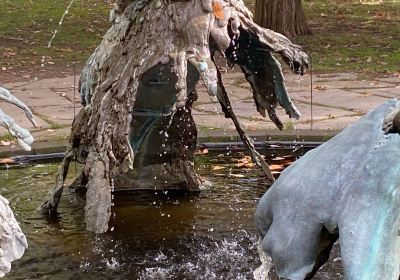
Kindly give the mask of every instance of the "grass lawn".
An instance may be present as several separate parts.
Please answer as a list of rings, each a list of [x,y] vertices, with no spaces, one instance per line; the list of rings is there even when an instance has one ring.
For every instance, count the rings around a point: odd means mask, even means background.
[[[326,72],[350,72],[348,71],[370,74],[393,73],[400,72],[400,0],[382,0],[383,4],[371,5],[378,0],[342,0],[338,1],[320,0],[303,1],[306,14],[315,35],[295,38],[295,42],[303,46],[312,56],[315,70]]]
[[[77,72],[100,41],[102,36],[109,26],[108,16],[112,0],[76,0],[64,20],[63,25],[59,29],[58,23],[70,0],[0,0],[0,83],[11,80],[21,80],[21,78],[46,77],[72,73],[72,62],[77,61]],[[360,4],[360,2],[372,2],[368,0],[304,0],[304,6],[308,20],[314,32],[312,36],[297,37],[293,40],[301,45],[312,55],[314,68],[317,72],[359,72],[368,75],[372,74],[395,73],[400,71],[400,0],[383,0],[383,4],[377,5]],[[46,47],[54,32],[58,27],[59,32],[54,40],[51,48]],[[250,8],[254,8],[254,0],[246,0]]]
[[[62,26],[57,26],[70,0],[0,0],[0,82],[2,82],[1,77],[17,76],[26,75],[34,77],[58,75],[72,72],[72,62],[77,61],[79,69],[101,40],[102,36],[109,26],[108,16],[111,5],[109,0],[76,0],[65,17]],[[58,33],[52,43],[52,48],[47,47],[55,29],[58,29]]]

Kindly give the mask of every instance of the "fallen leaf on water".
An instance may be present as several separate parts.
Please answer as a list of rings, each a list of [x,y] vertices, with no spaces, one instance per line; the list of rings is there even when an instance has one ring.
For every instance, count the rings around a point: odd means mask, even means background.
[[[246,177],[242,174],[230,174],[230,176],[238,178],[241,178]]]
[[[276,157],[271,160],[275,161],[280,161],[286,159],[283,157]]]
[[[15,160],[11,158],[1,158],[0,160],[0,164],[11,164],[15,163]]]
[[[246,163],[240,162],[236,164],[235,163],[235,167],[244,168],[251,168],[255,166],[255,164],[251,162]]]
[[[225,167],[221,166],[213,166],[212,170],[214,171],[219,170],[225,169]]]
[[[201,155],[208,154],[208,149],[205,148],[203,149],[196,150],[195,154],[197,155]]]
[[[251,162],[251,157],[246,155],[244,156],[243,157],[238,159],[239,158],[231,158],[231,161],[235,162],[244,163]]]
[[[281,165],[275,164],[273,164],[269,166],[271,170],[271,171],[275,171],[282,170],[283,168],[283,166]]]

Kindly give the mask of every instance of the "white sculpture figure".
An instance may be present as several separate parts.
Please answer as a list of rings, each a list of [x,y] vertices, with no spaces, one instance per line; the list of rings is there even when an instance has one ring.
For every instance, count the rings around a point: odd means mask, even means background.
[[[8,200],[1,196],[0,197],[0,277],[2,277],[11,270],[11,262],[22,257],[26,248],[28,247],[27,240],[14,216],[9,204]],[[34,139],[28,130],[17,125],[12,118],[7,115],[0,109],[0,125],[7,128],[12,136],[16,137],[19,144],[23,149],[28,151],[31,150],[31,145]],[[35,127],[37,126],[36,122],[30,109],[7,90],[0,87],[0,99],[17,106],[25,111],[27,117]]]
[[[8,200],[1,196],[0,197],[0,277],[2,277],[11,270],[11,262],[20,258],[23,256],[25,250],[28,246],[27,240],[14,216],[9,204]]]
[[[17,125],[12,118],[7,115],[0,109],[0,125],[8,129],[11,135],[17,138],[18,143],[24,150],[29,151],[31,150],[31,145],[34,139],[28,130]],[[22,102],[10,93],[7,89],[0,87],[0,100],[4,100],[4,101],[15,105],[25,111],[26,116],[32,123],[37,128],[37,124],[30,109]]]

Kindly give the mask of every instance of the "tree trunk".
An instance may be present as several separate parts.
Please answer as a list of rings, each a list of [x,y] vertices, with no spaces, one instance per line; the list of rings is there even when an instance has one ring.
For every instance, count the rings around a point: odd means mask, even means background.
[[[256,8],[255,21],[261,26],[273,30],[290,38],[303,35],[309,35],[313,33],[306,20],[302,5],[301,0],[256,0]]]

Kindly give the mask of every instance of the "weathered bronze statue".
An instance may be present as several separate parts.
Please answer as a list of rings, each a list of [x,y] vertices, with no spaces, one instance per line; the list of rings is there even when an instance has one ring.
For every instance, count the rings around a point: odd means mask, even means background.
[[[283,76],[278,61],[272,56],[272,52],[280,54],[294,72],[302,74],[308,63],[306,54],[296,45],[280,34],[261,28],[253,22],[251,13],[240,0],[190,0],[185,1],[149,0],[117,0],[111,15],[112,25],[82,71],[80,83],[80,91],[84,107],[74,121],[70,142],[55,185],[42,207],[43,213],[55,214],[60,199],[69,163],[74,158],[85,164],[80,182],[87,187],[85,210],[87,229],[99,233],[107,231],[111,208],[111,193],[114,188],[129,187],[141,188],[149,185],[162,189],[171,184],[175,187],[197,190],[200,183],[193,169],[193,157],[196,139],[195,125],[190,114],[191,103],[196,99],[195,85],[200,77],[203,81],[210,96],[218,100],[226,116],[232,119],[241,137],[249,149],[253,159],[266,173],[273,180],[270,170],[262,158],[254,149],[253,144],[238,121],[233,111],[218,68],[215,61],[215,52],[221,52],[230,66],[239,65],[253,89],[253,96],[258,110],[264,117],[266,113],[281,130],[283,126],[274,112],[279,103],[290,117],[297,118],[301,116],[288,96],[283,81]]]
[[[400,153],[400,131],[398,125],[400,102],[393,99],[380,106],[327,142],[306,154],[283,172],[280,177],[261,199],[256,212],[256,224],[262,240],[262,249],[271,257],[279,277],[295,280],[311,279],[320,267],[327,261],[334,242],[339,238],[342,262],[346,280],[370,280],[374,279],[391,280],[399,280],[400,246],[399,232],[400,222],[399,208],[400,204],[400,167],[399,163]]]

